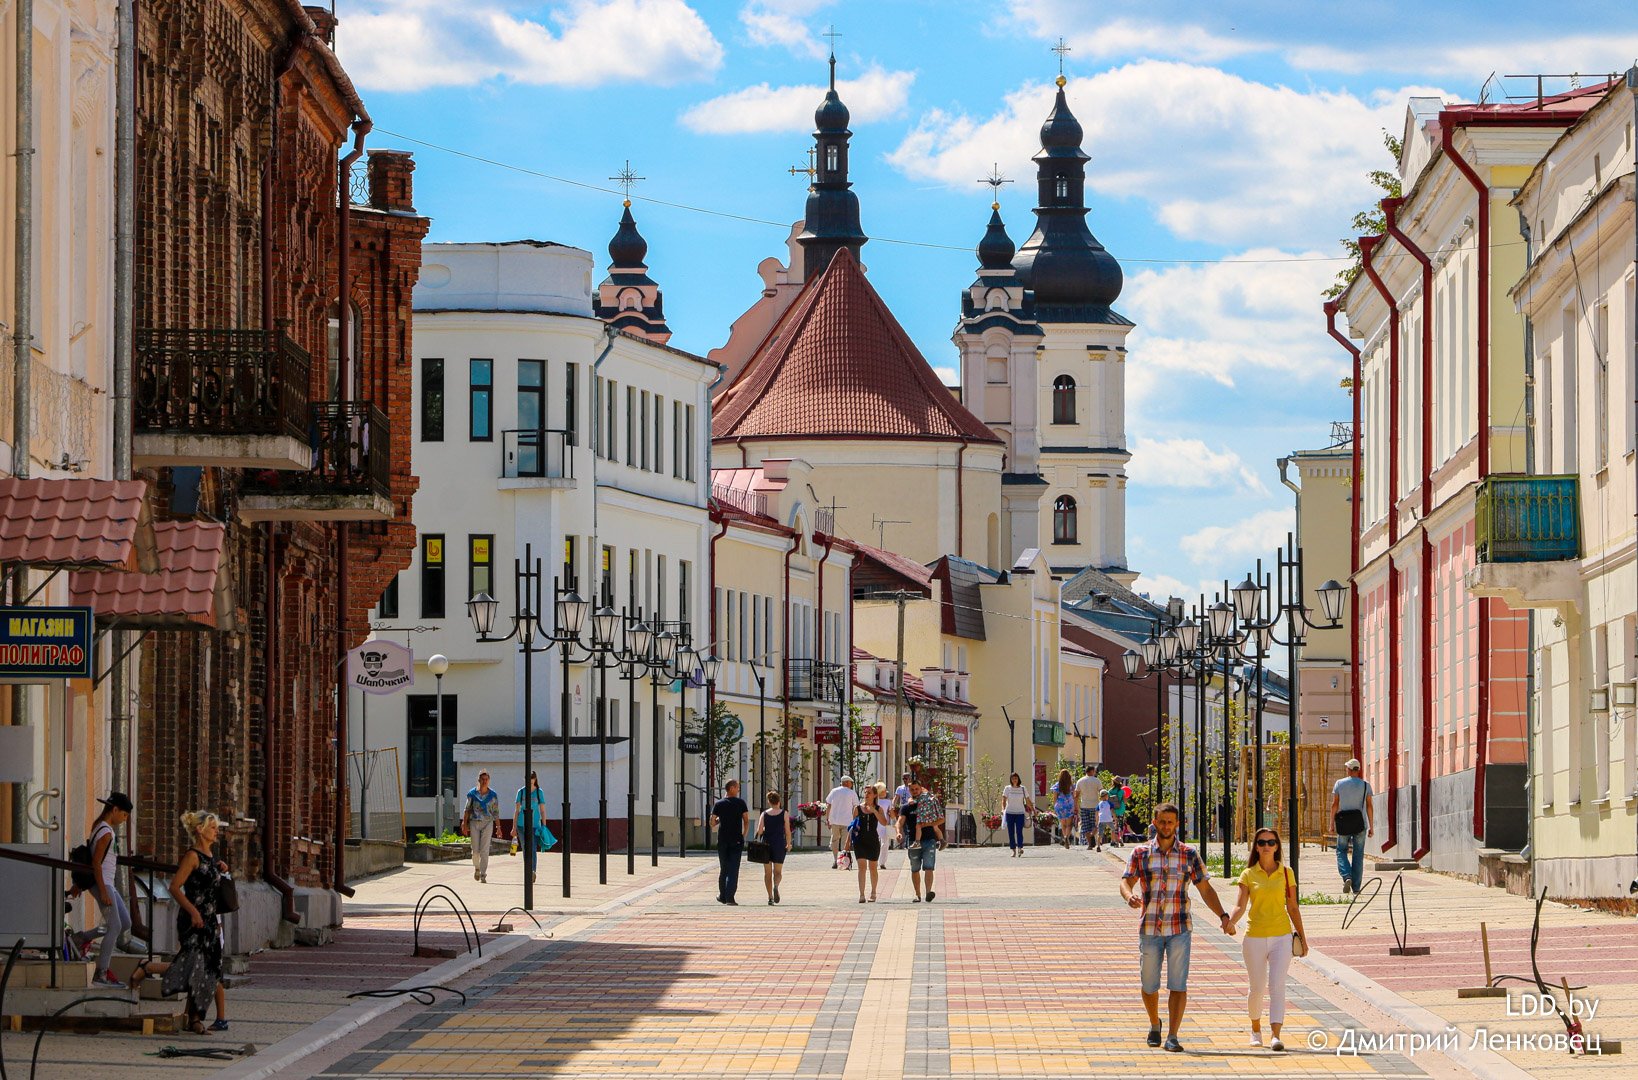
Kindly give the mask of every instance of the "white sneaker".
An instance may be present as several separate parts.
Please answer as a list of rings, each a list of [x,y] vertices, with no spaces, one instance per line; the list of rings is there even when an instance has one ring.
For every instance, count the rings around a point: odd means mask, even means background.
[[[1281,1039],[1275,1036],[1270,1043],[1270,1049],[1274,1051],[1284,1051],[1285,1047]]]
[[[1249,1046],[1260,1048],[1264,1045],[1261,1033],[1253,1031],[1249,1038]]]

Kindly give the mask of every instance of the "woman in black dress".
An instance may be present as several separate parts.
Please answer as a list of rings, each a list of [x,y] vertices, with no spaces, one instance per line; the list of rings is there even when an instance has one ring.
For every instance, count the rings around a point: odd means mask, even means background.
[[[161,974],[164,994],[186,992],[189,1029],[196,1034],[205,1034],[204,1019],[222,978],[222,945],[217,908],[217,887],[227,867],[212,854],[221,824],[216,815],[205,811],[183,813],[181,822],[190,839],[190,848],[183,854],[169,890],[177,905],[178,951],[170,962],[140,965],[132,972],[131,985],[138,985],[147,974]],[[217,1030],[225,1030],[226,1025],[219,1019]]]
[[[881,806],[876,785],[868,783],[863,789],[863,801],[855,809],[855,820],[850,832],[850,843],[858,869],[859,891],[859,903],[867,902],[865,891],[867,869],[870,887],[869,902],[876,902],[881,845],[879,826],[885,826],[887,822],[885,809]]]
[[[771,791],[767,793],[767,808],[759,815],[754,836],[768,843],[770,859],[764,866],[764,880],[769,906],[780,903],[779,886],[782,880],[783,865],[791,845],[792,828],[789,814],[782,806],[781,795]]]

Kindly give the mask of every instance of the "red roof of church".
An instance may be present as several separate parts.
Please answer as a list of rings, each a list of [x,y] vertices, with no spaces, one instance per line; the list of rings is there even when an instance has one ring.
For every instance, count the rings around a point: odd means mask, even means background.
[[[957,440],[994,443],[1002,440],[948,392],[869,282],[851,252],[843,248],[817,279],[809,282],[745,366],[738,379],[719,395],[713,405],[713,437],[717,439],[792,436]]]

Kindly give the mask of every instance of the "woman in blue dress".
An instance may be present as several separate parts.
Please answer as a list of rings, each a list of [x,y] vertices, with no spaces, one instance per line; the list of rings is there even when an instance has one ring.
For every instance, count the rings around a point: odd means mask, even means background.
[[[516,843],[525,848],[526,870],[532,882],[535,878],[537,853],[551,848],[558,841],[544,822],[544,796],[539,787],[537,773],[530,772],[527,787],[518,789],[514,811],[514,835]],[[525,842],[525,820],[533,831],[535,840],[534,848],[530,850]]]
[[[1070,770],[1061,770],[1054,788],[1054,799],[1053,810],[1062,833],[1062,843],[1067,848],[1071,847],[1075,820],[1074,789]]]
[[[783,865],[791,845],[791,822],[789,813],[783,808],[781,797],[778,792],[769,791],[767,795],[767,808],[759,815],[754,836],[767,842],[769,849],[769,861],[764,866],[764,880],[769,906],[780,903],[779,885],[782,879]]]

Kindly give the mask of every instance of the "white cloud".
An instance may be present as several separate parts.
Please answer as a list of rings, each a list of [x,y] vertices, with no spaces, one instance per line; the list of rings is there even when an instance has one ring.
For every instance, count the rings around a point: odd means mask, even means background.
[[[437,86],[470,85],[497,79],[526,84],[588,87],[618,81],[670,84],[708,77],[722,65],[723,49],[699,14],[683,0],[571,0],[553,7],[543,21],[528,17],[533,7],[498,0],[456,5],[438,0],[373,0],[368,10],[347,15],[340,31],[340,50],[350,73],[359,86],[386,91],[415,91]]]
[[[1071,50],[1070,59],[1169,58],[1214,63],[1268,48],[1267,44],[1232,33],[1226,34],[1171,17],[1163,21],[1146,21],[1140,18],[1122,17],[1097,22],[1108,5],[1088,5],[1082,0],[1012,0],[1012,16],[1022,22],[1027,32],[1050,40],[1062,36]]]
[[[1380,131],[1400,129],[1406,96],[1426,90],[1407,88],[1361,98],[1345,91],[1300,90],[1257,82],[1214,68],[1168,61],[1141,61],[1069,81],[1067,99],[1085,129],[1089,188],[1100,196],[1152,204],[1157,221],[1179,239],[1223,245],[1310,245],[1335,242],[1352,212],[1380,194],[1369,184],[1368,171],[1392,165],[1382,149]],[[1032,177],[1040,126],[1052,109],[1053,86],[1026,86],[1006,96],[1000,110],[985,118],[940,109],[927,112],[888,159],[907,176],[935,180],[963,192],[997,160],[1012,177]],[[1094,203],[1093,230],[1099,215],[1112,212]]]
[[[1131,447],[1132,457],[1126,470],[1132,483],[1160,487],[1195,489],[1215,489],[1267,494],[1267,487],[1234,450],[1213,450],[1200,440],[1187,438],[1157,439],[1136,437]]]
[[[827,55],[827,49],[804,20],[815,13],[832,4],[835,0],[751,0],[740,10],[740,19],[752,44],[783,47],[800,55],[821,59]]]
[[[1193,584],[1189,584],[1176,577],[1163,573],[1144,573],[1139,574],[1132,587],[1133,591],[1149,597],[1152,602],[1163,605],[1167,599],[1173,596],[1181,597],[1191,605],[1201,595],[1209,596],[1221,589],[1221,580],[1203,579]]]
[[[1294,525],[1294,512],[1288,508],[1261,511],[1232,524],[1207,526],[1194,533],[1180,538],[1179,547],[1194,563],[1202,565],[1218,565],[1227,560],[1248,561],[1267,555],[1283,545],[1287,533]]]
[[[693,131],[710,134],[735,134],[773,132],[804,132],[812,129],[814,110],[823,99],[828,88],[822,85],[797,85],[774,87],[765,82],[702,102],[683,112],[681,122]],[[873,66],[857,78],[838,82],[838,93],[849,108],[854,125],[886,119],[904,112],[915,71],[890,71]]]
[[[1258,248],[1216,263],[1140,269],[1128,278],[1119,307],[1139,324],[1129,344],[1141,362],[1130,365],[1129,392],[1133,406],[1139,411],[1152,394],[1175,391],[1176,374],[1196,375],[1225,387],[1235,387],[1237,375],[1249,371],[1273,372],[1299,380],[1334,380],[1346,372],[1344,358],[1323,333],[1320,293],[1340,268],[1331,251],[1286,251]]]
[[[1506,40],[1478,42],[1468,37],[1457,45],[1431,45],[1424,40],[1384,49],[1341,48],[1325,44],[1295,44],[1283,52],[1288,63],[1299,69],[1357,73],[1372,71],[1412,72],[1416,75],[1476,80],[1488,73],[1543,71],[1561,73],[1586,72],[1583,85],[1598,81],[1610,73],[1624,70],[1638,54],[1638,34],[1571,35],[1545,38],[1522,33]]]

